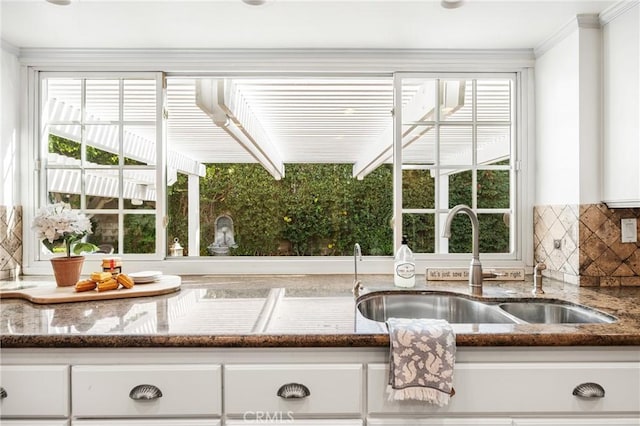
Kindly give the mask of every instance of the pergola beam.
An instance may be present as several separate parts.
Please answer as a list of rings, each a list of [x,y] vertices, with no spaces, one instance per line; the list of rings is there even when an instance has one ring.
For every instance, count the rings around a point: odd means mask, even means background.
[[[49,133],[80,143],[82,139],[80,122],[81,118],[81,109],[53,98],[48,101],[45,107],[45,122],[49,122]],[[87,126],[85,140],[88,145],[117,155],[119,151],[119,138],[117,126],[107,123],[101,125],[99,117],[89,116],[87,120],[98,124]],[[125,129],[123,133],[123,155],[128,158],[149,164],[156,164],[156,143],[146,137]],[[180,153],[168,150],[167,155],[167,166],[186,174],[192,174],[205,177],[206,171],[205,166],[199,162]]]
[[[196,84],[196,105],[212,118],[213,122],[227,133],[235,140],[277,180],[284,178],[284,163],[279,153],[267,134],[262,125],[251,109],[241,90],[228,79],[197,79]]]
[[[425,83],[419,87],[412,99],[403,106],[402,113],[403,123],[413,123],[402,129],[402,148],[404,149],[434,127],[416,123],[435,120],[436,96],[436,84]],[[361,179],[391,158],[393,154],[393,123],[391,123],[371,146],[353,166],[353,177]],[[449,81],[441,83],[441,91],[440,96],[443,115],[451,115],[464,105],[464,94],[465,82]]]

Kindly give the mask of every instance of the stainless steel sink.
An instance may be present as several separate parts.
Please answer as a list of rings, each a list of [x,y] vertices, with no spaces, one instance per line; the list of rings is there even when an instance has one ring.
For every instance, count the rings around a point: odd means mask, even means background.
[[[443,319],[453,324],[513,323],[517,322],[494,306],[453,295],[404,293],[399,292],[394,294],[370,294],[363,296],[357,305],[357,309],[365,318],[379,322],[385,322],[389,317],[402,318],[422,318]]]
[[[614,317],[588,307],[555,300],[516,300],[508,302],[478,301],[455,294],[432,293],[407,290],[409,291],[375,292],[365,294],[357,299],[356,311],[366,319],[383,323],[389,318],[422,318],[443,319],[453,324],[572,324],[595,323],[612,323],[618,320]]]
[[[499,307],[508,313],[528,323],[566,324],[585,323],[612,323],[616,321],[615,317],[579,305],[563,304],[548,302],[511,302],[499,304]]]

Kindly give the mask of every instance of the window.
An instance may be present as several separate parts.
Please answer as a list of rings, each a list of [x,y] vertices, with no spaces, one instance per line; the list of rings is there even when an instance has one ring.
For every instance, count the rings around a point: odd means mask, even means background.
[[[85,76],[60,76],[44,74],[41,80],[41,156],[45,172],[41,176],[41,182],[46,191],[41,204],[63,201],[84,212],[91,218],[93,234],[88,237],[89,241],[99,246],[103,252],[119,254],[155,255],[158,251],[160,230],[158,215],[159,160],[158,151],[160,136],[159,116],[161,97],[158,91],[160,82],[156,75],[91,77]]]
[[[207,164],[207,173],[199,182],[199,224],[201,242],[197,255],[281,256],[286,255],[351,255],[355,241],[360,243],[366,255],[392,255],[394,251],[391,223],[394,198],[392,183],[394,124],[390,112],[393,107],[393,85],[391,79],[350,78],[242,77],[234,78],[168,78],[169,142],[204,149],[198,142],[207,139],[216,145],[199,154]],[[454,220],[451,239],[440,238],[447,211],[457,204],[468,204],[480,217],[481,252],[513,257],[516,237],[514,222],[515,202],[513,95],[515,80],[514,74],[455,77],[399,74],[394,83],[401,99],[395,117],[402,129],[401,148],[402,191],[398,191],[394,202],[401,204],[401,220],[394,221],[398,233],[407,234],[414,251],[425,254],[466,253],[471,251],[471,232],[469,220],[460,216]],[[186,218],[192,203],[188,195],[187,180],[184,176],[169,190],[170,236],[187,242],[192,238]],[[246,137],[267,153],[272,143],[278,154],[266,159],[252,152],[240,139]],[[225,100],[206,106],[208,90],[216,90],[214,98]],[[234,226],[221,233],[217,221],[223,219]],[[238,130],[230,132],[226,126],[235,126]]]
[[[451,258],[471,251],[471,225],[466,215],[454,218],[450,240],[440,237],[447,213],[456,204],[467,204],[479,215],[481,253],[493,259],[518,260],[521,232],[517,232],[520,185],[516,168],[519,163],[516,132],[517,74],[431,74],[401,73],[383,76],[299,76],[231,77],[174,75],[164,78],[157,74],[77,75],[50,72],[41,74],[42,184],[41,202],[66,201],[90,215],[95,229],[90,241],[121,255],[164,258],[176,237],[189,256],[349,256],[356,241],[366,255],[391,256],[404,233],[420,260]]]
[[[395,167],[401,168],[401,182],[400,195],[396,200],[402,214],[401,232],[407,235],[416,253],[471,253],[471,225],[468,217],[460,215],[453,219],[451,239],[441,237],[448,210],[458,204],[468,205],[477,213],[480,225],[480,252],[485,253],[513,254],[515,245],[515,201],[513,97],[514,75],[471,78],[451,78],[445,75],[435,76],[398,75],[396,82],[401,98],[398,103],[396,118],[400,135],[395,139],[402,142],[397,148],[402,161]]]

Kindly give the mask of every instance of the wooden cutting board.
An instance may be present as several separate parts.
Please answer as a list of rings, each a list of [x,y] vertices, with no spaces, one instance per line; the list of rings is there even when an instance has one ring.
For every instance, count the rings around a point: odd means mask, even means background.
[[[133,288],[129,289],[119,288],[121,289],[102,292],[93,291],[79,292],[75,292],[74,286],[68,287],[57,287],[54,282],[35,282],[31,281],[3,282],[0,286],[0,299],[5,298],[21,298],[37,304],[50,304],[85,301],[103,300],[161,295],[174,292],[179,290],[181,283],[181,279],[179,276],[167,275],[162,275],[157,281],[144,284],[136,284]]]

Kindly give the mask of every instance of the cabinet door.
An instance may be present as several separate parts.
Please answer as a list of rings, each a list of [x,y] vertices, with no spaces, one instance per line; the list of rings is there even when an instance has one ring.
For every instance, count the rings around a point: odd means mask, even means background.
[[[69,422],[66,420],[3,420],[0,423],[3,426],[69,426]]]
[[[333,415],[342,417],[361,414],[363,397],[362,393],[363,389],[362,364],[259,364],[257,365],[225,365],[224,393],[225,397],[225,415],[239,417],[249,413],[282,413],[285,417],[290,413],[295,418],[311,415]],[[296,395],[297,391],[305,394]]]
[[[368,410],[370,414],[385,413],[440,413],[444,415],[455,413],[566,413],[595,414],[599,413],[640,414],[640,363],[631,362],[609,363],[576,363],[460,363],[456,365],[454,375],[454,386],[456,393],[445,408],[414,401],[388,401],[386,391],[388,376],[388,366],[381,364],[368,365]],[[577,385],[593,381],[605,389],[605,398],[582,398],[572,395]]]
[[[586,418],[540,419],[514,419],[514,426],[635,426],[640,425],[640,417],[630,418],[621,418],[617,416],[616,417]]]
[[[256,425],[263,425],[267,424],[271,425],[304,426],[362,426],[363,424],[362,420],[350,419],[337,419],[325,420],[321,419],[313,420],[297,420],[289,418],[276,419],[272,421],[273,417],[267,417],[265,413],[258,413],[261,417],[251,420],[247,419],[237,420],[227,420],[224,425],[229,426]]]
[[[163,420],[154,420],[74,420],[70,426],[220,426],[222,422],[218,419],[183,419]]]
[[[186,417],[195,416],[218,417],[221,413],[221,367],[217,365],[122,365],[114,366],[106,365],[76,366],[72,367],[72,393],[73,415],[77,417],[93,418],[134,417]]]
[[[0,417],[68,417],[69,411],[69,366],[62,365],[32,366],[0,366],[0,385],[5,392],[5,397],[0,400]]]
[[[440,418],[436,419],[432,418],[399,418],[379,419],[367,418],[367,426],[512,426],[512,420],[508,418],[466,418],[462,419],[448,418]]]

